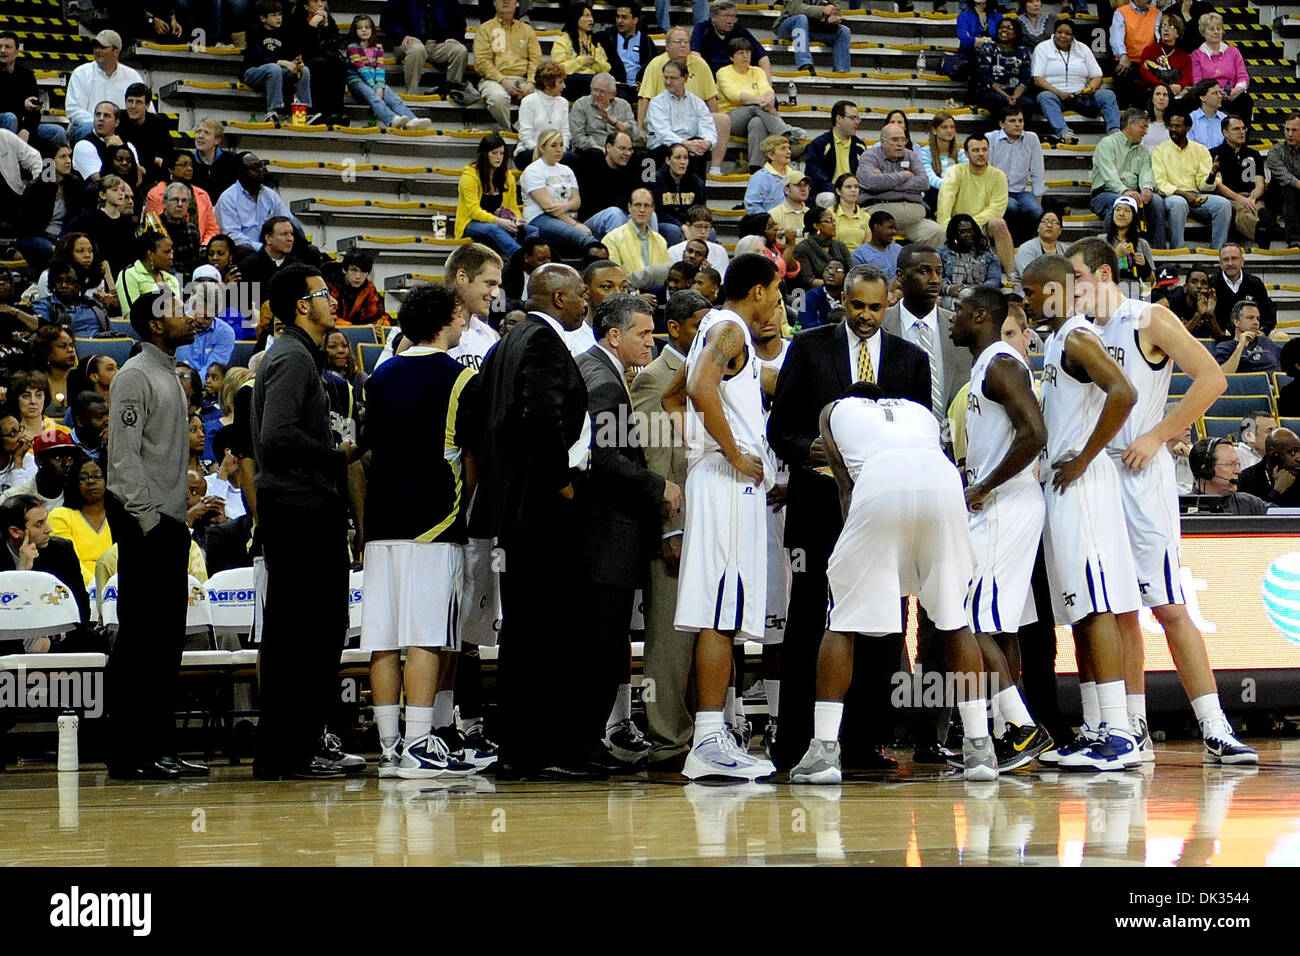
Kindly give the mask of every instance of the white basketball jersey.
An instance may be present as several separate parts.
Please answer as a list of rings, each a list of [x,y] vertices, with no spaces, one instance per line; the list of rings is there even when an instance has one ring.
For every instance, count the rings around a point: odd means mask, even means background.
[[[461,337],[459,344],[448,352],[448,355],[467,367],[479,370],[487,353],[499,340],[500,336],[489,324],[477,316],[470,316],[469,322]]]
[[[884,399],[878,402],[863,398],[846,398],[835,402],[830,417],[830,427],[836,444],[854,482],[874,457],[895,451],[943,452],[938,421],[928,407],[903,399]]]
[[[1104,325],[1097,323],[1095,327],[1109,353],[1123,369],[1137,393],[1137,402],[1122,427],[1109,444],[1110,449],[1122,452],[1128,448],[1136,438],[1148,432],[1163,419],[1172,377],[1172,361],[1167,355],[1155,366],[1143,355],[1138,339],[1140,327],[1150,305],[1139,300],[1125,299]]]
[[[1032,374],[1024,357],[1006,342],[999,340],[986,348],[977,358],[972,368],[968,396],[965,422],[967,443],[966,454],[966,465],[974,483],[982,481],[1001,463],[1012,443],[1015,431],[1003,405],[987,397],[983,389],[984,379],[993,360],[999,356],[1010,356],[1023,365],[1032,383]],[[1014,479],[1033,478],[1033,461]]]
[[[762,363],[757,358],[749,328],[744,319],[731,310],[719,308],[706,313],[686,358],[685,371],[687,378],[699,362],[708,360],[703,355],[708,334],[715,326],[729,321],[738,326],[744,337],[747,356],[746,364],[735,374],[719,383],[719,393],[725,417],[736,443],[743,452],[760,457],[765,463],[765,484],[771,483],[771,457],[766,437],[765,418],[762,402],[761,375]],[[688,396],[686,419],[687,462],[693,462],[721,449],[705,427],[702,417]]]
[[[1094,382],[1083,383],[1064,369],[1064,347],[1067,337],[1076,331],[1095,336],[1096,328],[1084,316],[1074,316],[1046,341],[1041,392],[1041,402],[1047,433],[1046,456],[1049,465],[1069,452],[1077,453],[1082,451],[1096,424],[1105,401],[1105,394]]]

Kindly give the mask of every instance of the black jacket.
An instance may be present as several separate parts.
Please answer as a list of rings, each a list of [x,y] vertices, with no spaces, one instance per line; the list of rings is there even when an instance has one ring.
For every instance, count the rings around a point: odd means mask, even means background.
[[[1233,305],[1245,297],[1252,297],[1260,307],[1260,331],[1268,335],[1276,326],[1276,308],[1270,297],[1262,279],[1255,275],[1243,271],[1241,284],[1236,294],[1229,289],[1220,270],[1213,278],[1212,285],[1216,298],[1216,317],[1220,326],[1230,338],[1233,334],[1233,327],[1230,316]]]
[[[829,553],[841,528],[842,518],[835,480],[808,468],[809,448],[820,434],[819,421],[823,407],[842,396],[851,384],[848,333],[843,323],[817,327],[795,335],[778,379],[767,430],[772,449],[790,468],[785,544],[789,547],[803,547],[818,553]],[[877,381],[887,397],[913,400],[927,408],[931,405],[929,359],[920,349],[903,339],[880,330],[876,333],[882,337]]]
[[[586,548],[591,582],[633,588],[645,584],[650,556],[657,550],[662,525],[660,511],[666,479],[649,469],[642,447],[629,441],[633,412],[628,388],[599,344],[578,357],[577,365],[588,392],[588,407],[593,420],[593,433],[615,434],[620,442],[617,447],[593,441],[590,476],[586,488]]]
[[[464,44],[466,39],[467,23],[461,5],[451,0],[387,0],[381,18],[381,24],[389,53],[394,52],[408,35],[422,40],[440,43],[448,39],[454,39]]]
[[[41,113],[39,109],[33,112],[27,110],[25,104],[29,97],[39,97],[36,78],[32,69],[23,63],[15,63],[12,72],[0,70],[0,113],[13,113],[17,119],[18,131],[26,130],[34,136],[39,126]]]
[[[687,211],[692,205],[706,205],[706,187],[704,181],[688,168],[680,181],[674,180],[671,172],[665,163],[659,168],[653,190],[657,215],[661,224],[666,222],[681,225],[685,223]]]
[[[28,184],[21,197],[19,218],[25,235],[34,236],[43,235],[53,215],[56,196],[58,192],[58,184],[38,176]],[[86,189],[86,184],[80,174],[73,170],[64,178],[62,194],[65,207],[64,222],[65,226],[82,212]]]
[[[79,560],[71,541],[51,536],[46,547],[40,550],[31,570],[44,572],[54,575],[70,590],[78,605],[82,626],[90,621],[90,607],[88,594],[85,587]],[[7,543],[0,546],[0,571],[16,571],[16,565]]]
[[[805,170],[811,179],[810,202],[820,193],[834,190],[834,174],[836,166],[836,159],[833,131],[828,131],[813,139],[809,144],[804,155]],[[858,137],[854,135],[849,148],[849,172],[857,171],[859,160],[866,147]]]
[[[594,40],[604,49],[610,65],[610,72],[619,83],[629,83],[626,68],[618,52],[618,33],[616,27],[612,26],[594,34]],[[638,87],[647,66],[660,52],[649,35],[638,22],[638,32],[640,36],[640,44],[638,52],[640,64],[640,70],[634,82]]]
[[[1237,492],[1253,495],[1272,505],[1287,507],[1300,507],[1300,480],[1294,483],[1283,493],[1277,492],[1274,488],[1267,469],[1268,461],[1265,459],[1239,472]]]

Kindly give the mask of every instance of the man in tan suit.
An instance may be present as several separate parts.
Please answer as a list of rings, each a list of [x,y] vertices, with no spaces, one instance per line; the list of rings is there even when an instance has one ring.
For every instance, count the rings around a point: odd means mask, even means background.
[[[695,635],[674,628],[678,582],[677,578],[685,516],[683,510],[663,520],[662,554],[652,560],[645,603],[644,688],[651,750],[647,761],[652,769],[671,760],[683,761],[693,734],[692,708],[688,698]],[[683,488],[686,480],[686,449],[681,435],[671,426],[662,405],[663,395],[683,364],[702,319],[712,306],[703,296],[691,291],[676,292],[665,306],[669,339],[657,357],[637,375],[630,389],[635,415],[641,424],[647,468]]]

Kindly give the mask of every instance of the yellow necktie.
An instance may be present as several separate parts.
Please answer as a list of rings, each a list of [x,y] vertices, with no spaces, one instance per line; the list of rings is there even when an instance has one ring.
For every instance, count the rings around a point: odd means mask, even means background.
[[[858,362],[858,380],[873,383],[875,382],[874,372],[869,353],[868,342],[865,340],[860,340],[860,352]]]

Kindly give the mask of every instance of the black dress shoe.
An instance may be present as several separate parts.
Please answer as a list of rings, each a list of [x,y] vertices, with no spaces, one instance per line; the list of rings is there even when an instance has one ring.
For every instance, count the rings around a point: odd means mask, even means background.
[[[944,765],[955,759],[960,764],[962,759],[961,754],[936,742],[934,742],[917,747],[913,755],[913,763],[936,765]]]
[[[155,780],[171,781],[179,779],[181,775],[179,770],[159,760],[138,765],[128,766],[116,766],[109,769],[109,777],[116,780],[132,781]]]
[[[589,764],[575,766],[563,765],[555,765],[542,768],[536,775],[537,779],[560,782],[589,782],[607,779],[608,774]]]
[[[208,777],[211,769],[206,764],[184,760],[178,756],[173,755],[160,758],[158,762],[163,765],[176,770],[181,777]]]
[[[876,744],[868,747],[852,759],[852,766],[857,769],[870,770],[896,770],[898,766],[898,761],[887,754],[883,745]]]

